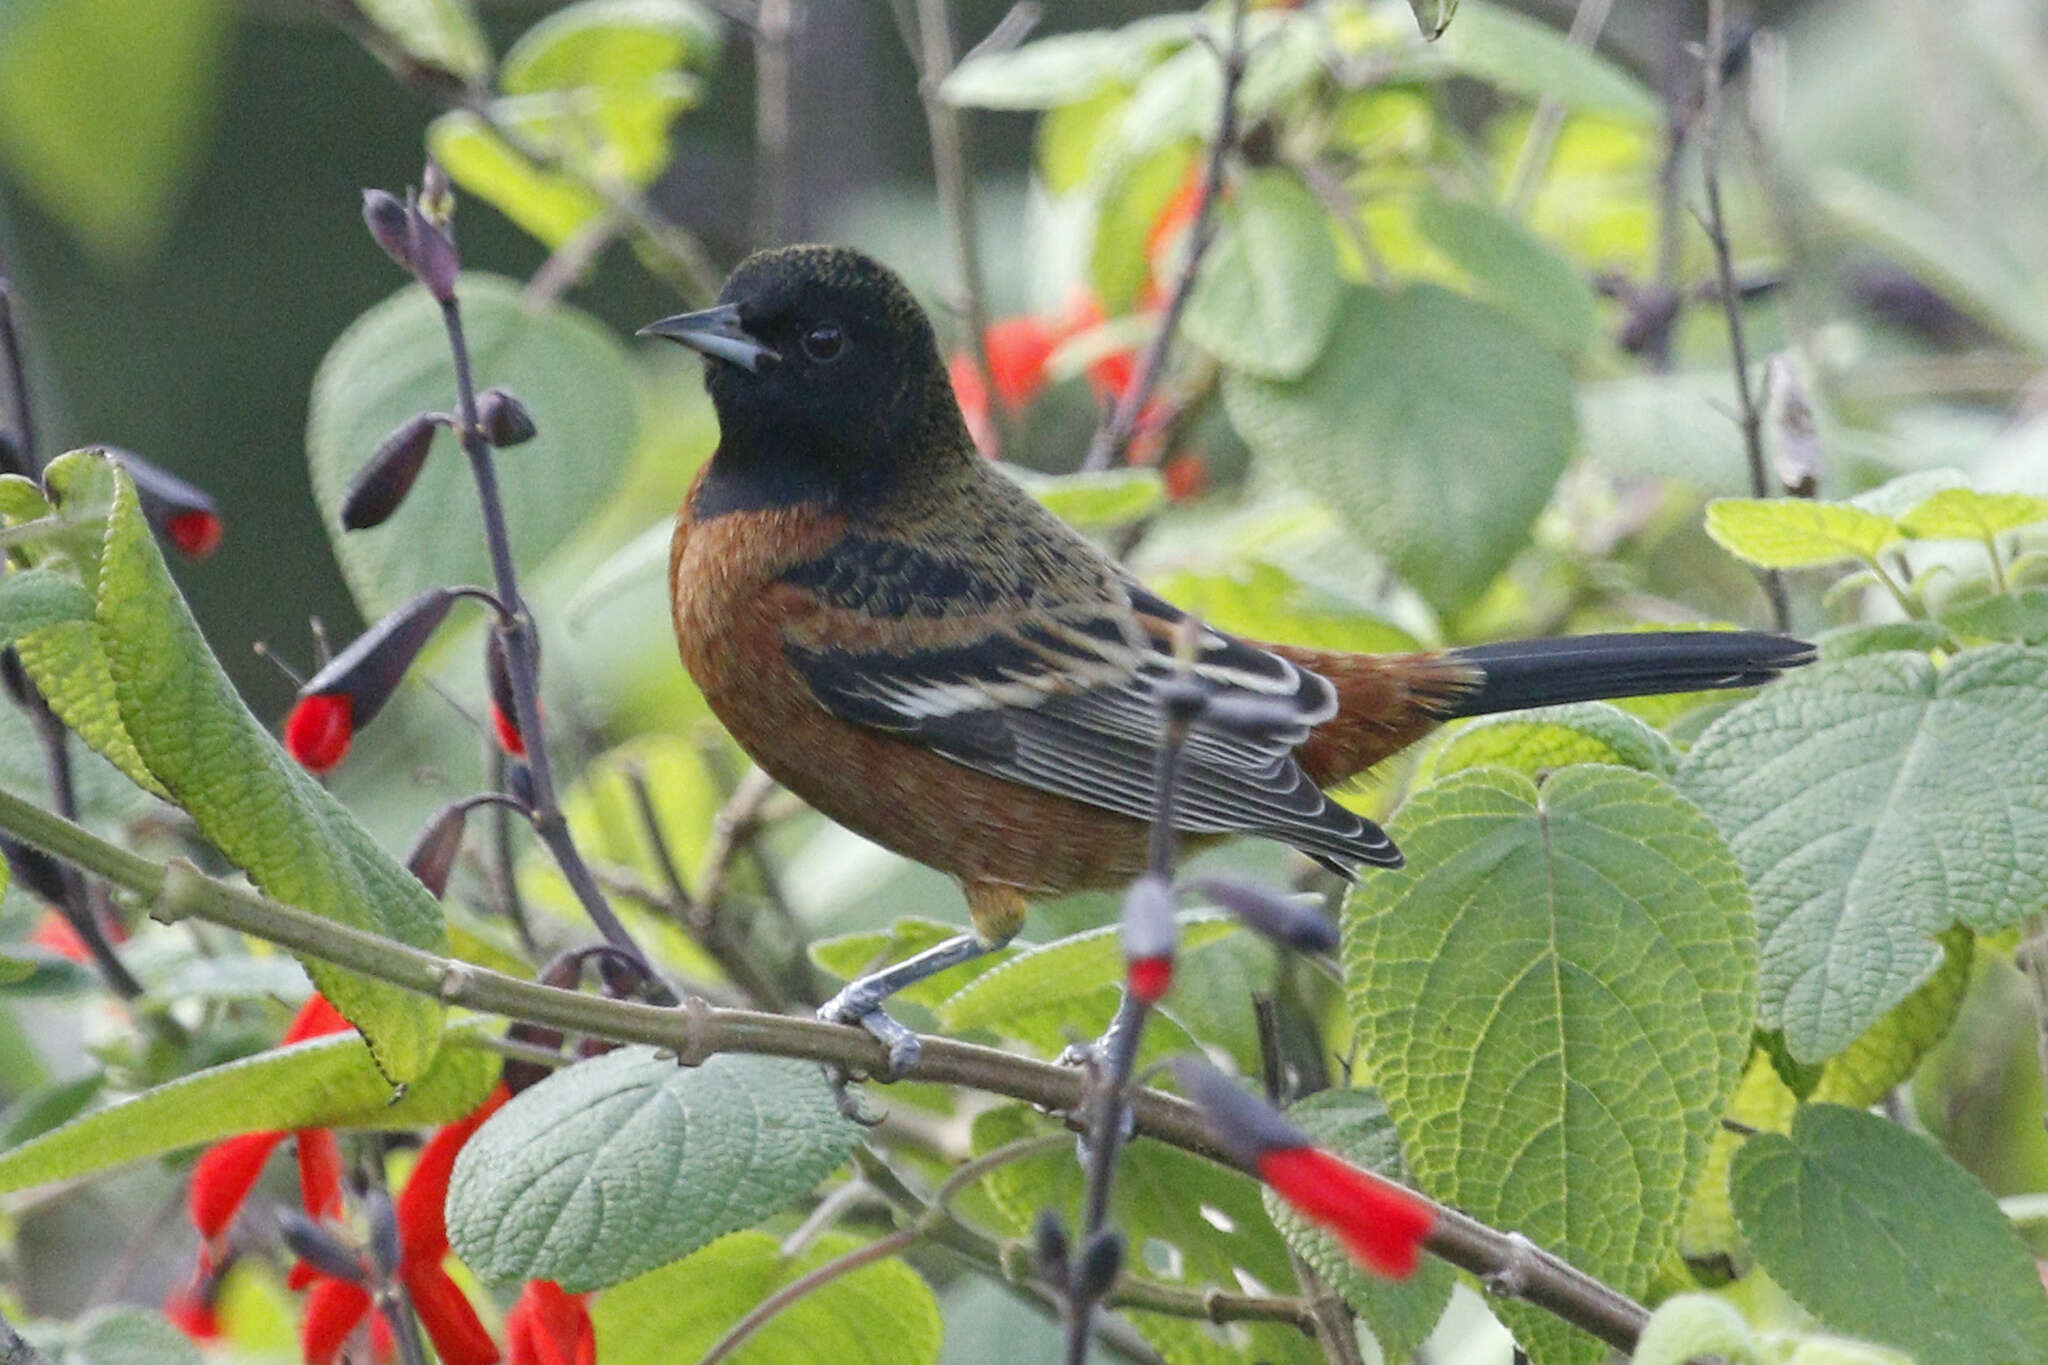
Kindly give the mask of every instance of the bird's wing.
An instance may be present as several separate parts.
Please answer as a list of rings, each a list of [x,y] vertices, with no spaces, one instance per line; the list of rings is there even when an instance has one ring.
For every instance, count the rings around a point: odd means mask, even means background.
[[[783,638],[789,657],[821,704],[837,716],[921,743],[965,766],[1140,820],[1152,818],[1162,722],[1158,687],[1174,675],[1173,636],[1184,613],[1125,579],[1084,541],[1025,516],[1014,527],[988,528],[970,543],[849,534],[828,554],[788,570],[781,582],[809,599],[810,610],[789,615]],[[1218,690],[1275,700],[1295,718],[1252,737],[1201,728],[1189,742],[1175,810],[1175,827],[1194,833],[1252,832],[1283,840],[1347,875],[1362,863],[1397,864],[1400,856],[1382,830],[1327,798],[1300,770],[1292,750],[1337,709],[1335,691],[1322,676],[1223,633],[1204,629],[1198,633],[1193,673]]]

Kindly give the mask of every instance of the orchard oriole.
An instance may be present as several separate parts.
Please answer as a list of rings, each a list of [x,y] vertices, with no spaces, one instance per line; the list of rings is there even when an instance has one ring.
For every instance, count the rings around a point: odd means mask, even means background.
[[[733,737],[779,782],[851,830],[961,881],[975,931],[849,985],[820,1015],[863,1025],[888,1044],[898,1073],[916,1060],[916,1037],[880,1009],[893,991],[1005,943],[1019,930],[1028,897],[1128,881],[1144,867],[1162,721],[1157,692],[1175,673],[1174,638],[1185,618],[976,453],[927,317],[905,285],[882,265],[851,249],[803,245],[755,254],[736,269],[715,306],[643,328],[701,351],[722,439],[680,508],[669,560],[673,618],[684,663]],[[1265,699],[1286,721],[1255,736],[1203,732],[1190,741],[1174,819],[1178,832],[1198,838],[1250,833],[1283,841],[1348,877],[1365,865],[1399,866],[1400,855],[1384,832],[1320,790],[1358,774],[1452,718],[1579,700],[1753,685],[1812,658],[1804,641],[1746,631],[1596,635],[1377,657],[1264,644],[1198,628],[1191,673],[1210,689]]]

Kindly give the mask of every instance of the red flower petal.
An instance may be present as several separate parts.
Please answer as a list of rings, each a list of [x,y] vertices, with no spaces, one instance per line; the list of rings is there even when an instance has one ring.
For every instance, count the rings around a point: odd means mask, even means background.
[[[507,1318],[509,1365],[594,1365],[596,1347],[594,1329],[583,1296],[569,1294],[553,1281],[529,1281]]]
[[[1161,467],[1168,498],[1173,501],[1184,501],[1197,497],[1208,488],[1209,474],[1206,458],[1198,452],[1180,451],[1169,457]]]
[[[287,1277],[286,1287],[293,1292],[300,1292],[317,1283],[322,1278],[321,1272],[308,1262],[302,1259],[295,1259]]]
[[[346,694],[316,693],[300,699],[287,719],[284,734],[285,747],[295,760],[312,772],[327,772],[341,761],[350,746],[353,733],[353,699]]]
[[[228,1230],[260,1176],[272,1151],[288,1135],[282,1131],[245,1134],[216,1144],[202,1154],[193,1172],[189,1189],[189,1210],[195,1227],[206,1241],[216,1241]]]
[[[1389,1181],[1348,1164],[1329,1153],[1309,1146],[1268,1151],[1258,1161],[1259,1176],[1304,1216],[1334,1232],[1357,1259],[1378,1274],[1401,1279],[1413,1273],[1419,1262],[1421,1244],[1434,1224],[1435,1212],[1410,1192]]]
[[[180,1291],[164,1302],[163,1311],[168,1320],[194,1341],[203,1343],[217,1340],[223,1335],[215,1306],[185,1291]]]
[[[1120,400],[1132,388],[1136,378],[1136,353],[1130,349],[1107,355],[1090,366],[1088,372],[1091,381],[1097,389],[1110,398]]]
[[[510,756],[522,758],[526,755],[525,743],[514,721],[503,709],[493,704],[490,710],[492,726],[499,745]]]
[[[280,1040],[280,1046],[287,1046],[313,1038],[351,1030],[353,1026],[323,995],[315,993],[300,1010]]]
[[[297,1133],[297,1151],[303,1207],[313,1219],[339,1218],[343,1211],[343,1163],[337,1139],[331,1131],[324,1129],[306,1129]]]
[[[72,925],[59,911],[46,910],[27,941],[79,964],[90,964],[91,954],[85,942]]]
[[[202,559],[212,554],[221,542],[224,529],[222,520],[217,513],[204,510],[193,510],[175,514],[168,519],[165,529],[173,543],[188,557]]]
[[[1174,960],[1171,954],[1135,959],[1128,964],[1127,975],[1128,986],[1132,995],[1147,1005],[1156,1004],[1170,988],[1174,969]]]
[[[493,1365],[502,1357],[498,1347],[461,1290],[436,1260],[415,1264],[410,1262],[401,1270],[414,1307],[443,1365]]]
[[[461,1121],[443,1127],[428,1140],[396,1205],[406,1263],[437,1264],[450,1248],[445,1225],[445,1200],[454,1161],[462,1146],[483,1122],[509,1099],[508,1088],[501,1082],[478,1109]]]
[[[1059,342],[1043,319],[1027,315],[1004,320],[990,325],[983,336],[996,395],[1006,408],[1015,411],[1024,407],[1046,384],[1046,362]]]
[[[1157,267],[1159,258],[1164,250],[1173,245],[1182,232],[1192,225],[1200,212],[1204,198],[1205,180],[1203,167],[1192,167],[1181,185],[1160,211],[1148,233],[1146,245],[1147,257]]]
[[[319,1277],[309,1296],[301,1329],[301,1342],[307,1365],[334,1365],[342,1348],[371,1307],[370,1294],[361,1286],[329,1277]]]

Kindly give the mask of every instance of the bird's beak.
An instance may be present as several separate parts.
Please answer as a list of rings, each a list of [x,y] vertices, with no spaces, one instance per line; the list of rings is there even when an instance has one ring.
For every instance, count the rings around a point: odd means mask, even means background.
[[[776,353],[749,333],[742,324],[738,307],[732,303],[666,318],[639,329],[638,335],[666,337],[705,354],[741,367],[752,373],[759,373],[764,361],[776,358]]]

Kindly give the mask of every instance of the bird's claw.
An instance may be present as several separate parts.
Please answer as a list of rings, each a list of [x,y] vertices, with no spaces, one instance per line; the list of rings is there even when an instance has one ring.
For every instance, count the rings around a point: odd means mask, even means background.
[[[921,1056],[923,1042],[914,1031],[886,1013],[877,1002],[855,994],[849,988],[818,1009],[818,1017],[827,1022],[860,1026],[888,1048],[888,1064],[882,1071],[874,1073],[871,1078],[886,1084],[902,1079],[915,1068]]]

